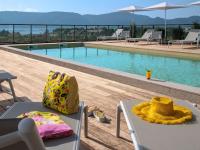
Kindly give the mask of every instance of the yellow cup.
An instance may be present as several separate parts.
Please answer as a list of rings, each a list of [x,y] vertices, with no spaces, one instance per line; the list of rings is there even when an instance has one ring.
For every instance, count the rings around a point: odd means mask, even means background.
[[[146,77],[149,81],[151,78],[151,74],[152,74],[150,70],[146,71]]]

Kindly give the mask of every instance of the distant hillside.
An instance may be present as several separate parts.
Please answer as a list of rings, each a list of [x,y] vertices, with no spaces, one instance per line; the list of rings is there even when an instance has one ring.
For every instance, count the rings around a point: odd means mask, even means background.
[[[6,11],[1,11],[0,14],[0,24],[63,24],[74,25],[72,24],[79,25],[108,25],[106,24],[114,25],[118,24],[123,25],[128,25],[132,19],[133,16],[129,13],[120,13],[118,12],[99,15],[81,15],[76,13],[66,12],[50,12],[46,13],[36,12],[26,12]],[[163,23],[163,19],[158,17],[156,18],[152,18],[147,16],[141,15],[135,15],[134,18],[137,24],[161,24]],[[179,18],[168,20],[168,23],[173,24],[189,24],[195,22],[200,22],[200,16],[191,16],[193,17],[185,18]]]

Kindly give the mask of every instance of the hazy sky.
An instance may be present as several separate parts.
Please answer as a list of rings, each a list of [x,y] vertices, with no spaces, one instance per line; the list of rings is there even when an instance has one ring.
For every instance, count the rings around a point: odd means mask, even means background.
[[[156,4],[162,2],[164,2],[160,0],[0,0],[0,11],[10,10],[23,11],[45,12],[56,11],[74,12],[82,14],[100,14],[112,12],[120,8],[125,7],[131,5],[135,5],[144,7]],[[168,18],[186,17],[194,15],[200,15],[200,5],[199,7],[195,6],[197,7],[183,8],[185,9],[169,10],[168,13]],[[152,17],[163,17],[164,15],[163,11],[152,11],[150,12],[138,12],[138,14],[142,14],[151,16]],[[195,0],[168,0],[167,2],[174,4],[189,4],[187,3],[195,2]]]

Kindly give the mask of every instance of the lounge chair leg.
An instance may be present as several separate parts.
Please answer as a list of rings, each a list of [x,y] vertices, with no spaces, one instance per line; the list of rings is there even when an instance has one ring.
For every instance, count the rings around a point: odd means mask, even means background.
[[[17,101],[15,93],[12,82],[11,80],[7,80],[7,81],[9,84],[13,98],[14,102],[18,102]]]
[[[2,86],[0,81],[0,92],[3,91]]]
[[[87,139],[88,137],[88,106],[85,106],[84,109],[84,135]]]
[[[116,120],[116,137],[119,138],[120,136],[120,125],[121,115],[122,109],[121,111],[121,107],[119,104],[117,107]]]

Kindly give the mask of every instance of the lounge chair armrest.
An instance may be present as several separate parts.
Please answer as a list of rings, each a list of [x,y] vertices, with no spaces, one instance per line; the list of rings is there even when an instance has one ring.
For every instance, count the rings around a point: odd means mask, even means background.
[[[0,149],[2,149],[10,145],[12,145],[21,141],[21,138],[17,131],[13,132],[12,132],[8,134],[6,134],[2,136],[0,136]]]
[[[43,142],[39,135],[38,131],[35,124],[33,120],[29,118],[25,118],[27,119],[24,119],[20,122],[18,127],[19,133],[19,134],[22,139],[26,144],[29,148],[31,150],[45,150],[45,147]]]
[[[29,149],[30,150],[45,150],[45,147],[43,142],[41,138],[40,137],[35,124],[33,120],[28,118],[22,120],[18,119],[2,119],[0,120],[3,126],[1,129],[5,128],[5,131],[1,133],[0,140],[0,149],[14,144],[20,142],[20,141],[25,143]],[[6,123],[11,123],[12,121],[12,124],[7,124],[7,128],[6,126]],[[8,127],[12,128],[9,131]]]

